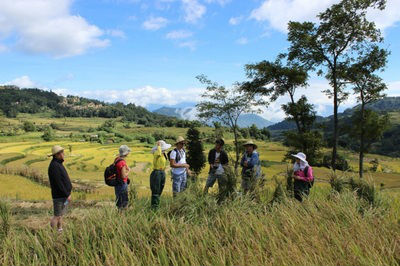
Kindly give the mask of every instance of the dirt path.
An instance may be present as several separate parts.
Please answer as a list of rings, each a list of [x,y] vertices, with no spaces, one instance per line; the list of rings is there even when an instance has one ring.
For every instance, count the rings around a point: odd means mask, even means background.
[[[147,163],[145,162],[137,162],[135,166],[135,168],[134,166],[131,170],[135,173],[145,172],[143,171],[145,170]]]

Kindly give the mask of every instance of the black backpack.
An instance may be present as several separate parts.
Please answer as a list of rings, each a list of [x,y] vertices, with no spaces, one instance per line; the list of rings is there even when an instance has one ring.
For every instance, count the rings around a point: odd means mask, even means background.
[[[119,184],[120,184],[120,178],[118,178],[118,172],[116,166],[117,163],[123,160],[124,159],[119,158],[112,164],[105,169],[104,176],[105,183],[109,186],[115,187],[116,186]]]
[[[172,149],[176,152],[176,156],[175,161],[177,164],[181,159],[180,153],[178,151],[176,147],[175,149]],[[169,151],[167,155],[169,161],[170,159],[171,161],[170,155],[172,151],[173,150]],[[184,148],[183,151],[185,152]]]
[[[305,177],[308,177],[308,174],[309,166],[306,166],[304,169],[304,173]],[[309,187],[312,188],[314,184],[314,177],[312,180],[308,182]]]

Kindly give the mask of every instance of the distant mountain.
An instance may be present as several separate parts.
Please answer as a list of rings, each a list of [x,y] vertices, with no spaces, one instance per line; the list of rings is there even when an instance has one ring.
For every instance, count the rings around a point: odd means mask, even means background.
[[[385,97],[385,98],[369,104],[367,105],[367,109],[370,109],[379,112],[387,112],[400,111],[400,97]],[[342,113],[345,115],[350,115],[361,106],[358,105],[354,107],[347,109]]]
[[[193,107],[181,108],[167,107],[163,107],[152,111],[155,113],[174,117],[181,119],[194,120],[198,119],[197,118],[196,113],[196,109]],[[267,127],[273,124],[273,122],[267,120],[256,114],[245,114],[241,116],[240,115],[238,122],[239,126],[242,127],[248,127],[254,124],[259,128]]]

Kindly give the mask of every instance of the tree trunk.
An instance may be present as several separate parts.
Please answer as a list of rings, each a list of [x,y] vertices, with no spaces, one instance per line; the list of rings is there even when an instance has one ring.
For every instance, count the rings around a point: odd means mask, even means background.
[[[336,72],[336,59],[334,59],[334,65],[332,70],[333,88],[333,94],[334,108],[334,124],[333,141],[333,145],[332,156],[331,165],[334,172],[336,169],[337,146],[338,144],[338,88]]]
[[[298,133],[302,133],[301,126],[300,128],[300,123],[297,112],[294,117],[294,118],[298,132]],[[294,97],[292,93],[289,93],[291,101],[293,105],[295,104]]]
[[[240,153],[238,139],[237,132],[237,128],[235,125],[233,129],[235,144],[235,151],[236,155],[235,166],[235,173],[238,174],[238,169],[240,157]]]
[[[365,104],[363,100],[363,96],[361,96],[363,103],[362,101],[361,108],[361,127],[360,138],[360,142],[359,161],[359,177],[362,178],[363,178],[363,167],[364,149],[364,141],[365,135],[364,120],[365,120],[364,116]]]

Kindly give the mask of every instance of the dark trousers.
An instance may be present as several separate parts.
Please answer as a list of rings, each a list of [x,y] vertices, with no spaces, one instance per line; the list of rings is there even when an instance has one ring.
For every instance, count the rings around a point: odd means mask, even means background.
[[[153,170],[150,176],[150,187],[152,192],[151,201],[151,205],[153,208],[157,208],[159,206],[160,202],[160,197],[164,188],[166,178],[165,175],[165,171],[159,170]]]
[[[301,202],[302,202],[304,196],[308,196],[310,192],[310,184],[307,182],[299,180],[295,180],[294,185],[294,195],[297,200]]]
[[[129,202],[128,197],[128,185],[127,183],[123,183],[116,186],[115,187],[116,202],[116,206],[120,209],[126,208],[127,207]]]

